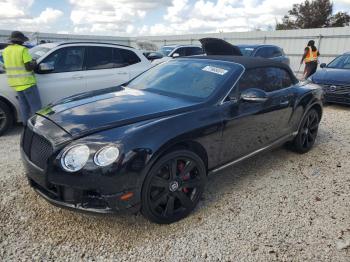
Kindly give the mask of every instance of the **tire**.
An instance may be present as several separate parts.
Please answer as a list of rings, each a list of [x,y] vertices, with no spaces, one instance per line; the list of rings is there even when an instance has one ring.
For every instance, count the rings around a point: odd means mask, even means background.
[[[149,171],[144,181],[141,194],[141,213],[148,219],[153,222],[160,224],[169,224],[181,220],[190,214],[196,206],[199,201],[204,190],[207,179],[207,172],[203,160],[192,151],[184,150],[177,150],[169,153],[160,158]]]
[[[320,119],[320,117],[318,113],[315,109],[312,109],[308,111],[308,112],[305,116],[302,122],[299,130],[297,135],[293,141],[292,146],[294,150],[295,151],[302,154],[307,152],[310,151],[314,144],[317,136]]]
[[[6,132],[13,123],[14,118],[13,117],[11,110],[7,104],[1,101],[0,102],[0,136]]]

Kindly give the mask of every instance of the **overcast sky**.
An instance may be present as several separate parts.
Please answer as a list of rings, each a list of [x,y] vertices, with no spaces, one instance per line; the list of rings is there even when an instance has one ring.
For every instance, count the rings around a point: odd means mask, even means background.
[[[0,29],[34,31],[58,33],[71,33],[128,36],[175,34],[213,32],[247,31],[259,28],[264,30],[275,27],[276,21],[281,19],[294,4],[304,2],[299,0],[201,0],[197,1],[189,0],[81,0],[0,0]],[[335,11],[350,11],[350,0],[334,0]]]

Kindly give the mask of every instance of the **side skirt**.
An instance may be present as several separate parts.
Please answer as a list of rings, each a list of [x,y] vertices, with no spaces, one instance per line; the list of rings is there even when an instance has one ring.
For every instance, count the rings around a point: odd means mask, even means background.
[[[233,161],[216,168],[210,171],[208,175],[211,175],[216,173],[226,168],[236,164],[254,156],[264,151],[266,151],[279,146],[280,145],[291,140],[293,138],[298,134],[298,131],[296,131],[289,135],[283,137],[277,140],[271,144],[246,155],[237,159]]]

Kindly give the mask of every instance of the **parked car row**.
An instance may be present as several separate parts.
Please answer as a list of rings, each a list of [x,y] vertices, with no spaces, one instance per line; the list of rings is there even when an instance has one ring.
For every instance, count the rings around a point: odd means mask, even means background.
[[[249,57],[257,57],[268,58],[289,65],[290,60],[285,54],[282,48],[272,45],[244,45],[234,46],[223,40],[212,38],[200,39],[202,46],[192,45],[170,45],[164,46],[157,52],[141,51],[130,47],[108,43],[78,42],[46,43],[31,48],[30,52],[39,65],[35,73],[38,81],[38,86],[43,105],[45,105],[71,95],[121,84],[128,81],[151,67],[174,58],[197,55],[211,54],[211,47],[218,54],[224,53],[232,55],[241,55]],[[310,80],[324,87],[326,102],[345,103],[350,103],[349,59],[350,55],[347,53],[335,59],[330,65],[321,64],[322,69],[317,72]],[[0,50],[0,135],[8,129],[14,121],[20,121],[18,102],[14,91],[7,85],[5,73],[2,69],[2,59]]]

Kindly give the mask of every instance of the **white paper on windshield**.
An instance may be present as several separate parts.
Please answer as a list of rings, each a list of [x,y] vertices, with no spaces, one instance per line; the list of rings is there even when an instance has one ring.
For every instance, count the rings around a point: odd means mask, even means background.
[[[229,71],[218,67],[210,66],[206,66],[201,70],[213,73],[220,75],[224,75]]]
[[[253,51],[255,49],[253,48],[243,48],[246,50]]]

